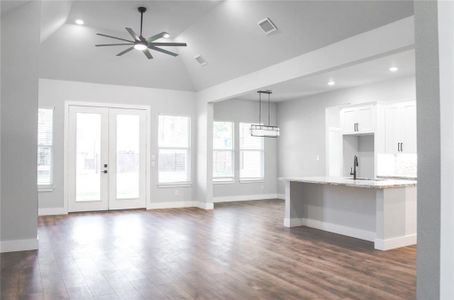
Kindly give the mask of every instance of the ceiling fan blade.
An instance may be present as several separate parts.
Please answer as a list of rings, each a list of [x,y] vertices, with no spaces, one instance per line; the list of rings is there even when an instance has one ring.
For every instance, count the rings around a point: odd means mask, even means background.
[[[97,47],[112,46],[120,46],[129,45],[133,45],[133,43],[119,43],[117,44],[98,44],[94,45]]]
[[[162,32],[157,34],[156,34],[148,38],[147,41],[150,43],[161,38],[163,38],[166,33],[167,32]]]
[[[139,36],[133,31],[134,30],[128,27],[125,27],[126,31],[133,37],[135,41],[139,41],[141,40]]]
[[[187,46],[187,44],[186,43],[170,42],[151,42],[150,44],[153,46]]]
[[[117,37],[116,37],[109,35],[100,33],[96,33],[97,35],[110,38],[119,40],[128,42],[132,42],[131,43],[135,41],[132,41],[125,39]]]
[[[143,52],[148,59],[152,59],[153,57],[148,49],[144,50]]]
[[[128,48],[125,50],[117,54],[116,56],[121,56],[125,54],[134,49],[134,46],[133,46],[129,48]]]
[[[154,51],[162,52],[162,53],[174,56],[178,56],[178,54],[170,51],[166,50],[150,45],[149,44],[149,49],[156,50]]]

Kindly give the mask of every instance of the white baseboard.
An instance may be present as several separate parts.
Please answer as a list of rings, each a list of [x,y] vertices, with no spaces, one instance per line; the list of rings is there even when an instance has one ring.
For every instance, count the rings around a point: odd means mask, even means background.
[[[21,251],[34,250],[38,249],[38,240],[37,238],[35,239],[14,240],[10,240],[0,241],[0,253]]]
[[[389,250],[407,246],[414,245],[417,243],[417,235],[415,234],[412,234],[408,235],[386,239],[375,239],[375,249],[380,250]]]
[[[213,200],[214,203],[229,202],[250,201],[260,200],[277,199],[281,199],[278,194],[257,194],[255,195],[242,195],[236,196],[218,197],[214,197]]]
[[[284,218],[284,226],[286,227],[305,226],[322,230],[334,233],[348,236],[364,240],[371,241],[375,241],[375,232],[368,231],[347,226],[330,223],[325,222],[317,220],[304,218]]]
[[[58,207],[56,208],[39,208],[38,211],[38,215],[40,216],[57,215],[65,215],[69,213],[62,207]]]
[[[197,207],[201,209],[210,210],[214,209],[214,203],[212,202],[196,202],[197,204],[196,208]]]
[[[185,208],[194,207],[204,209],[213,209],[213,203],[209,203],[194,201],[174,201],[170,202],[161,202],[149,203],[147,207],[147,209],[160,209],[179,208]]]

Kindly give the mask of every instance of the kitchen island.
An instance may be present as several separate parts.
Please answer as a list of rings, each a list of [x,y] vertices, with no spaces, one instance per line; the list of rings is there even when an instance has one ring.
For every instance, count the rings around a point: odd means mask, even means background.
[[[382,250],[387,250],[416,244],[416,181],[410,180],[380,179],[376,180],[322,177],[291,177],[282,179],[285,183],[285,208],[284,227],[306,226],[374,242],[375,249]]]

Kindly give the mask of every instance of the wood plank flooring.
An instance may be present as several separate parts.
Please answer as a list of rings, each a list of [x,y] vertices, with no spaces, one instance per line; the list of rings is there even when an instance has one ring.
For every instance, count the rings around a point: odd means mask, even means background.
[[[93,213],[78,213],[65,216],[39,217],[39,251],[18,252],[1,254],[1,289],[2,299],[226,299],[377,299],[415,299],[415,270],[416,248],[410,247],[384,252],[374,250],[372,243],[304,227],[288,229],[283,227],[283,203],[280,199],[238,203],[218,204],[213,212],[194,208],[143,211],[139,210]]]

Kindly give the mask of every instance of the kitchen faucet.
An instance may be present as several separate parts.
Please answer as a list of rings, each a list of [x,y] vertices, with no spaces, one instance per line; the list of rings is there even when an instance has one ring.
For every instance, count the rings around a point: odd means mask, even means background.
[[[358,161],[358,159],[356,155],[355,154],[354,159],[353,170],[351,167],[350,175],[353,175],[353,179],[356,180],[357,178],[357,167],[359,166]]]

